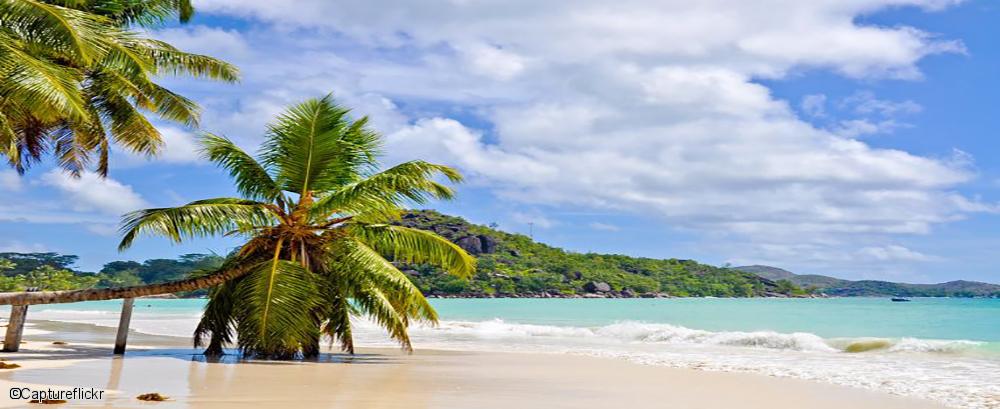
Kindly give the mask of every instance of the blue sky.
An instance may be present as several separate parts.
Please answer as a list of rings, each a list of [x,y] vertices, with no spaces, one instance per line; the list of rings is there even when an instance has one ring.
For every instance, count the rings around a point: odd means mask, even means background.
[[[496,222],[505,230],[533,234],[539,240],[572,250],[697,259],[711,264],[771,264],[798,272],[919,282],[965,279],[1000,282],[992,255],[1000,248],[1000,169],[997,115],[1000,50],[996,46],[998,7],[989,1],[897,0],[624,1],[612,8],[599,1],[579,1],[571,8],[551,2],[369,2],[197,0],[199,14],[189,25],[165,27],[150,34],[185,49],[223,57],[241,67],[244,81],[234,86],[172,77],[163,82],[203,104],[203,130],[228,136],[254,150],[268,121],[286,105],[330,92],[360,115],[367,114],[387,139],[386,164],[419,157],[456,166],[468,176],[456,201],[431,206],[482,224]],[[225,252],[236,242],[225,239],[199,239],[177,246],[160,239],[144,239],[126,253],[116,253],[115,223],[121,212],[234,194],[224,174],[198,157],[192,130],[161,123],[167,145],[164,155],[152,161],[116,151],[110,179],[71,179],[43,164],[21,178],[0,170],[0,251],[55,251],[80,255],[80,268],[95,270],[109,260],[169,257],[188,252]]]

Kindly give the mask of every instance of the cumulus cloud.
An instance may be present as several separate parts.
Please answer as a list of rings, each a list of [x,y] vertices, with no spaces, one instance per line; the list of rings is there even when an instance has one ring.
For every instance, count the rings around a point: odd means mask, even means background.
[[[149,207],[146,201],[128,185],[123,184],[111,178],[102,178],[94,173],[86,172],[75,178],[65,172],[55,169],[44,174],[41,178],[44,184],[54,187],[63,193],[68,200],[67,206],[76,211],[85,212],[94,211],[110,215],[119,215],[142,208]]]
[[[265,24],[253,30],[221,33],[199,28],[175,29],[164,34],[199,44],[221,36],[242,36],[232,44],[255,44],[232,54],[253,94],[207,100],[206,125],[240,136],[261,134],[265,122],[288,103],[331,90],[360,114],[371,114],[387,136],[390,161],[421,158],[452,164],[505,199],[533,205],[596,208],[653,215],[676,227],[759,246],[734,250],[798,260],[877,260],[874,250],[863,250],[846,237],[928,233],[934,226],[996,207],[955,193],[955,189],[975,176],[970,164],[871,146],[854,138],[903,126],[895,117],[921,111],[914,101],[884,101],[867,92],[837,104],[818,94],[805,98],[798,107],[808,116],[823,118],[831,104],[857,117],[820,126],[803,120],[788,102],[775,97],[759,79],[779,80],[802,70],[826,70],[865,80],[921,78],[916,63],[932,54],[965,52],[962,44],[913,27],[864,25],[858,17],[890,7],[912,6],[934,11],[959,3],[955,0],[769,0],[753,2],[730,0],[682,1],[624,0],[611,5],[599,0],[580,0],[569,7],[558,2],[498,1],[462,2],[369,1],[365,2],[203,0],[198,5],[201,12],[254,19]]]
[[[160,129],[164,144],[163,152],[157,158],[157,160],[173,163],[189,163],[198,162],[202,160],[198,145],[193,134],[173,127],[164,127]]]
[[[459,52],[463,55],[464,59],[470,70],[488,77],[499,80],[507,80],[516,76],[525,69],[525,62],[523,58],[515,54],[497,47],[484,44],[469,44],[458,47]]]

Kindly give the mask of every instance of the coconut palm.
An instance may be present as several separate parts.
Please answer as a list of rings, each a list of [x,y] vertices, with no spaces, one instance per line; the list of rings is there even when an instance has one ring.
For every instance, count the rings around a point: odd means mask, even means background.
[[[439,176],[457,183],[462,177],[449,167],[418,161],[407,162],[379,171],[377,159],[381,137],[367,127],[367,118],[351,120],[347,109],[337,106],[329,96],[292,106],[270,126],[259,155],[253,157],[225,138],[208,134],[202,141],[206,156],[229,172],[241,197],[199,200],[180,207],[141,210],[124,216],[120,249],[127,249],[140,234],[163,236],[178,242],[190,237],[228,234],[244,236],[248,240],[233,253],[220,268],[205,275],[232,277],[211,289],[208,304],[195,333],[196,346],[207,345],[206,353],[217,354],[236,337],[236,345],[247,356],[282,359],[298,356],[316,356],[322,335],[339,342],[344,351],[354,352],[350,317],[365,316],[380,325],[407,350],[411,349],[407,328],[411,320],[436,321],[436,313],[420,292],[392,262],[434,264],[455,275],[468,277],[474,269],[474,259],[453,243],[433,233],[391,224],[407,202],[423,203],[430,199],[451,199],[453,190],[433,178]]]
[[[128,29],[127,24],[149,24],[167,17],[174,6],[183,19],[186,1],[151,0],[135,2],[116,0],[53,2],[73,5],[81,10],[35,0],[0,0],[0,152],[20,174],[51,151],[63,168],[77,175],[92,166],[101,175],[107,175],[110,144],[116,143],[128,151],[154,156],[163,144],[160,134],[143,113],[151,113],[162,119],[190,126],[198,125],[198,107],[194,102],[157,84],[153,79],[162,75],[186,75],[232,82],[239,78],[236,68],[215,58],[183,52],[164,42],[148,38]],[[104,15],[90,13],[84,10],[97,7]],[[134,6],[114,8],[116,4]]]

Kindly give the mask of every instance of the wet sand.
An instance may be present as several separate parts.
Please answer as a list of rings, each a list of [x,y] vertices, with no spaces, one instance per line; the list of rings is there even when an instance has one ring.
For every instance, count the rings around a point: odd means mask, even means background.
[[[59,331],[27,337],[22,352],[0,356],[24,367],[12,370],[0,370],[0,390],[5,391],[16,385],[56,385],[107,390],[103,400],[69,402],[72,407],[240,408],[249,407],[280,408],[584,408],[626,407],[645,408],[839,408],[921,409],[942,408],[936,404],[869,391],[798,380],[734,373],[719,373],[641,365],[610,359],[567,355],[440,351],[420,349],[411,356],[395,350],[369,348],[354,356],[326,352],[318,362],[284,362],[238,361],[232,357],[210,362],[190,347],[188,339],[151,336],[134,336],[125,358],[111,358],[113,330],[81,324],[47,324],[38,324],[34,328]],[[154,391],[171,397],[167,402],[151,403],[137,401],[134,396]],[[25,401],[12,401],[6,395],[0,401],[0,406],[17,407],[26,405]],[[54,340],[69,342],[61,347],[50,344]]]

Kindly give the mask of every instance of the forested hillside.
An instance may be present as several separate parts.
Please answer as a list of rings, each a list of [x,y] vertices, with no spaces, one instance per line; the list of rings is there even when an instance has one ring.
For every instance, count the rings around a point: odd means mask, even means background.
[[[446,275],[428,266],[401,266],[423,291],[428,295],[479,297],[502,296],[527,297],[601,296],[622,297],[645,296],[696,296],[745,297],[769,295],[780,295],[775,283],[750,273],[701,264],[692,260],[639,258],[620,255],[574,253],[533,241],[525,235],[507,233],[484,226],[471,224],[461,218],[444,215],[435,211],[424,210],[406,213],[399,223],[406,226],[433,231],[451,240],[478,258],[478,268],[474,279],[465,280]]]

